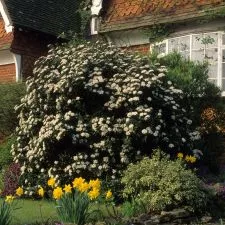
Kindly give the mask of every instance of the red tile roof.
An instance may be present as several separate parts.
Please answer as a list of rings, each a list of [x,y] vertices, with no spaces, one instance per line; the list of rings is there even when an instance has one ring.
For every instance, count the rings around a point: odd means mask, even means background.
[[[105,0],[107,3],[107,7],[104,17],[103,15],[102,29],[103,31],[111,28],[112,30],[122,26],[127,23],[127,24],[133,22],[133,26],[142,26],[143,24],[152,23],[152,24],[166,20],[167,21],[173,18],[173,22],[177,18],[178,20],[180,16],[193,16],[199,12],[207,9],[211,9],[217,7],[225,6],[225,0]],[[142,21],[145,20],[145,22]]]

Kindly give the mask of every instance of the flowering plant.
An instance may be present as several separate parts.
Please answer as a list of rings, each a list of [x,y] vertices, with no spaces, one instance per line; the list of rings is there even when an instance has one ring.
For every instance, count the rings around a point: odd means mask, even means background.
[[[49,49],[48,57],[43,57],[37,61],[34,71],[35,76],[27,80],[27,92],[20,105],[16,108],[20,119],[19,126],[16,130],[18,140],[12,150],[14,161],[21,163],[21,180],[26,187],[33,187],[38,184],[43,185],[48,177],[53,177],[57,183],[71,181],[74,176],[80,176],[84,174],[90,177],[96,176],[102,179],[109,175],[113,179],[120,176],[123,169],[130,163],[137,160],[143,155],[150,155],[153,149],[159,146],[164,150],[175,154],[179,151],[190,151],[195,140],[200,138],[199,133],[191,128],[192,121],[188,118],[186,110],[181,107],[179,103],[183,97],[182,91],[174,87],[172,83],[166,78],[167,70],[164,66],[157,65],[150,67],[148,58],[122,51],[108,44],[96,42],[77,46],[70,44]],[[37,175],[37,179],[31,179],[32,175]]]
[[[12,216],[12,209],[13,211],[12,205],[12,201],[13,203],[14,196],[10,195],[6,196],[6,197],[4,201],[3,200],[0,206],[0,224],[3,225],[9,225],[11,224]]]
[[[75,178],[72,184],[64,184],[64,188],[57,186],[54,179],[50,178],[48,181],[48,186],[52,188],[52,196],[56,201],[56,207],[58,215],[62,222],[73,223],[79,225],[84,225],[90,217],[91,214],[90,207],[91,202],[98,200],[102,194],[101,187],[101,181],[98,179],[87,182],[81,177]],[[112,198],[112,193],[109,189],[104,195],[104,199],[108,200]],[[37,190],[38,194],[42,197],[44,196],[44,190],[42,187]]]

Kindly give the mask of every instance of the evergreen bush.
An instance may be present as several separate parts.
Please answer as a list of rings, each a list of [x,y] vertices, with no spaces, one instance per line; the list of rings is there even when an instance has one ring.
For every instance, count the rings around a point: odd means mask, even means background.
[[[150,210],[154,211],[169,210],[181,207],[186,207],[192,211],[198,212],[202,210],[206,210],[206,206],[208,199],[207,190],[204,188],[203,183],[195,174],[192,170],[185,167],[182,160],[178,159],[174,161],[170,160],[169,156],[158,150],[153,153],[152,158],[145,158],[138,163],[129,165],[122,178],[122,182],[125,186],[123,193],[124,197],[128,198],[131,197],[147,206]]]

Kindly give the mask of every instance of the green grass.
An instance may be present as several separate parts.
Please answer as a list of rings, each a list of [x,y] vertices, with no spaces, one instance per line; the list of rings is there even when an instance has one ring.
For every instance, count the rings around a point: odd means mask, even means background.
[[[16,208],[13,212],[13,218],[12,225],[29,225],[34,224],[37,222],[43,222],[49,220],[58,221],[58,218],[56,212],[55,205],[53,201],[41,200],[40,201],[34,200],[27,200],[19,199],[21,200],[16,200],[14,201],[15,207]]]

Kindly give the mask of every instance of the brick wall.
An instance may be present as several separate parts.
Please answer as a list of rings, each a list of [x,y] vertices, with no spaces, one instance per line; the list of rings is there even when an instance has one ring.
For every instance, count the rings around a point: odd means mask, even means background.
[[[140,45],[136,45],[128,47],[123,48],[127,50],[130,51],[135,51],[146,54],[149,53],[150,49],[150,44],[144,44]]]
[[[15,64],[10,64],[6,65],[0,65],[0,83],[4,83],[15,82],[16,80],[16,71]]]
[[[23,79],[25,79],[29,76],[32,76],[33,66],[34,68],[34,63],[39,57],[47,54],[47,50],[48,50],[47,46],[48,44],[52,44],[56,42],[56,38],[54,37],[40,32],[32,31],[24,29],[17,29],[17,27],[14,31],[14,37],[11,48],[11,51],[17,54],[21,55],[21,61],[22,59],[21,66],[21,70]]]
[[[5,65],[0,65],[0,83],[16,82],[16,73],[15,64],[9,64]],[[6,33],[3,19],[1,17],[0,22],[0,49],[9,49],[13,39],[13,33]]]
[[[6,33],[3,19],[0,19],[0,49],[8,47],[9,48],[12,42],[13,38],[13,34],[12,32],[10,33]]]

